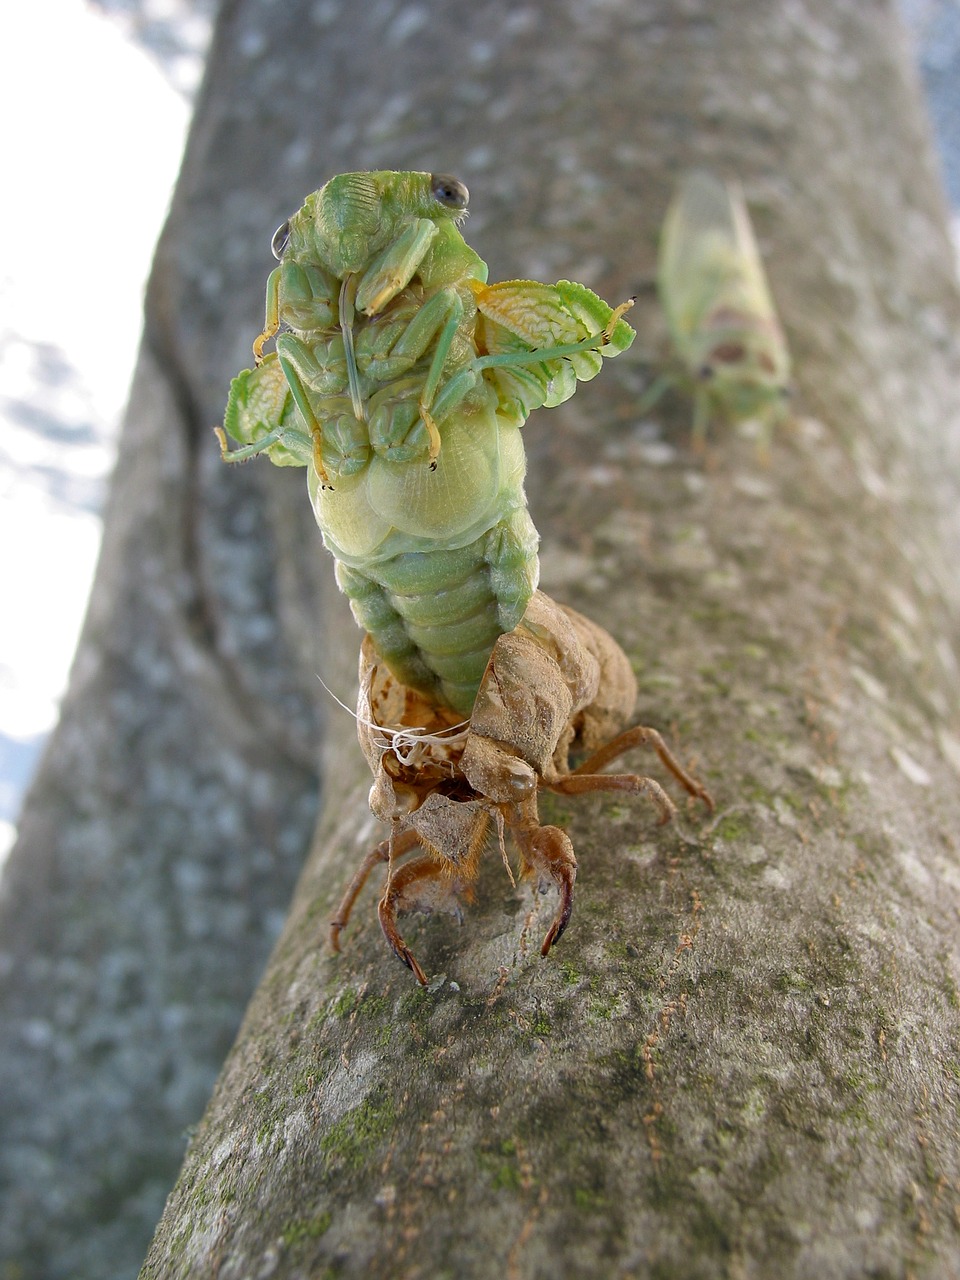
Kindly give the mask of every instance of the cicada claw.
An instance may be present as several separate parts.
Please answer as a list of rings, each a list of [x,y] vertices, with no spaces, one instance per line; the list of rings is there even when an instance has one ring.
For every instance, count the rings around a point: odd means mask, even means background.
[[[570,838],[559,827],[547,826],[524,832],[513,831],[525,863],[555,885],[560,893],[557,911],[541,945],[541,955],[545,957],[564,932],[571,917],[573,902],[573,892],[577,871],[577,861]]]

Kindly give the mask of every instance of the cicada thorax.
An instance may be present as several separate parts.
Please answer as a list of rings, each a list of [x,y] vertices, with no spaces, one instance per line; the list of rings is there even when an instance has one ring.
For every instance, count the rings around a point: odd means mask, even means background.
[[[429,333],[427,341],[418,341],[417,325],[430,324],[430,310],[438,294],[415,285],[404,290],[372,316],[355,314],[350,331],[350,356],[344,331],[337,323],[302,327],[312,318],[307,307],[305,319],[281,297],[280,312],[290,327],[277,338],[277,349],[289,377],[292,370],[320,428],[317,448],[327,482],[333,485],[362,469],[373,453],[397,461],[430,463],[434,441],[424,413],[425,390],[437,343],[437,333]],[[455,333],[432,395],[437,419],[444,420],[446,388],[473,360],[472,321],[475,308],[467,291],[463,333]],[[477,402],[465,392],[457,396],[456,412],[470,413]],[[356,403],[351,393],[348,365],[351,358],[355,367]]]
[[[434,387],[427,388],[440,335],[435,331],[423,348],[417,326],[432,327],[432,307],[441,315],[450,311],[449,294],[412,285],[375,315],[358,317],[354,335],[356,360],[364,396],[364,410],[373,452],[394,461],[434,464],[436,447],[432,429],[447,420],[468,417],[488,402],[476,376],[467,374],[475,355],[473,336],[474,307],[470,295],[458,299],[459,313],[457,328],[449,337],[442,367]],[[447,395],[451,387],[457,394]],[[417,355],[411,360],[411,348]]]
[[[445,409],[446,389],[468,373],[475,351],[472,327],[477,312],[468,304],[462,324],[452,339],[434,401],[440,449],[431,463],[430,438],[421,413],[423,386],[433,356],[430,343],[402,376],[373,378],[373,371],[383,375],[411,321],[425,307],[424,290],[414,287],[404,291],[376,317],[358,317],[354,344],[364,397],[365,422],[352,418],[348,401],[340,400],[335,424],[325,418],[323,456],[328,483],[310,466],[308,477],[315,514],[326,544],[337,559],[337,581],[349,598],[358,623],[371,634],[381,656],[401,681],[460,711],[468,712],[496,637],[517,623],[537,582],[537,534],[526,510],[523,486],[525,459],[518,421],[500,412],[496,392],[481,379],[472,377],[468,391],[458,390],[452,411]]]

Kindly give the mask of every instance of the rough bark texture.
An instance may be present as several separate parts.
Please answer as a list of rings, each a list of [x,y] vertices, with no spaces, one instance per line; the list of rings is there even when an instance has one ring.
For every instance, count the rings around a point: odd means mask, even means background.
[[[888,9],[827,0],[621,3],[279,4],[238,0],[225,6],[185,166],[148,298],[148,330],[108,523],[104,561],[66,715],[29,806],[1,926],[18,979],[4,1003],[26,1026],[44,987],[69,993],[2,1094],[31,1109],[40,1093],[76,1089],[74,1106],[51,1105],[46,1147],[21,1116],[26,1172],[6,1211],[26,1215],[59,1133],[79,1151],[98,1090],[123,1114],[188,1111],[227,1027],[215,1010],[276,901],[309,822],[319,685],[349,690],[358,638],[336,595],[299,481],[264,465],[222,469],[207,429],[257,327],[269,232],[323,178],[346,168],[411,167],[457,172],[473,191],[468,236],[498,277],[580,278],[611,298],[639,291],[640,344],[650,351],[661,335],[650,286],[658,227],[675,175],[697,163],[743,179],[797,366],[797,417],[762,465],[754,443],[728,432],[702,460],[685,452],[690,406],[667,400],[655,424],[636,421],[641,359],[624,357],[561,409],[538,414],[527,427],[530,505],[543,536],[543,587],[606,626],[628,650],[640,678],[639,720],[661,727],[717,794],[719,813],[656,830],[643,806],[600,797],[543,806],[568,827],[581,863],[572,923],[552,957],[537,956],[552,900],[532,915],[529,890],[512,891],[493,853],[462,928],[444,917],[404,922],[433,984],[423,992],[385,950],[368,890],[336,959],[324,947],[326,920],[357,860],[378,837],[365,806],[369,777],[346,718],[331,717],[324,764],[333,785],[288,921],[189,1151],[144,1267],[143,1276],[945,1276],[960,1274],[958,711],[958,298],[924,123],[899,28]],[[86,1160],[72,1155],[73,1192],[98,1169],[106,1213],[135,1212],[130,1157],[107,1150],[104,1126]],[[81,1245],[61,1264],[69,1227],[37,1221],[32,1246],[51,1240],[42,1275],[80,1274]],[[99,933],[117,900],[130,938],[126,964],[98,970]],[[137,1007],[150,1049],[128,1064],[109,1020]],[[202,913],[180,909],[177,885],[200,877]],[[142,1115],[145,1178],[153,1176],[157,1127]]]

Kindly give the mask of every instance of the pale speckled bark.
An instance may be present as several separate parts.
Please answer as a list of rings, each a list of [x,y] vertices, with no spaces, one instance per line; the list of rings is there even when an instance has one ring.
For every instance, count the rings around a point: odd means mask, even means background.
[[[960,904],[957,671],[958,303],[928,145],[899,32],[885,7],[820,2],[481,4],[350,6],[324,3],[228,5],[152,296],[152,352],[177,373],[171,420],[215,421],[228,367],[239,367],[255,326],[269,230],[322,178],[347,167],[422,167],[459,173],[473,192],[469,237],[498,276],[577,277],[612,298],[639,290],[641,342],[651,348],[659,332],[649,288],[657,227],[675,174],[696,162],[742,177],[796,360],[798,424],[778,436],[766,468],[749,440],[725,437],[702,463],[685,453],[687,407],[665,401],[661,432],[636,420],[640,357],[622,359],[563,407],[528,424],[530,506],[544,537],[544,588],[603,623],[628,649],[640,676],[639,718],[662,727],[717,793],[720,813],[657,831],[642,808],[602,798],[549,804],[549,817],[567,823],[582,865],[571,928],[548,961],[536,954],[551,902],[533,920],[492,854],[466,921],[410,920],[406,934],[437,985],[422,993],[383,947],[369,890],[335,960],[324,948],[325,923],[352,866],[377,836],[364,804],[369,779],[346,719],[332,719],[325,764],[335,783],[287,925],[196,1135],[147,1260],[143,1276],[947,1276],[960,1273],[958,908]],[[289,800],[290,770],[274,745],[291,719],[274,680],[306,692],[317,662],[336,689],[347,690],[358,638],[338,610],[322,660],[310,641],[317,579],[337,606],[300,488],[262,466],[220,474],[210,448],[194,466],[163,450],[152,475],[193,512],[203,616],[224,620],[211,636],[157,570],[183,626],[167,628],[193,708],[210,707],[212,737],[263,771],[275,816]],[[229,587],[253,540],[276,539],[259,573],[279,572],[269,659],[249,642],[219,684],[211,656],[240,646],[231,620],[252,598]],[[211,821],[250,798],[242,770],[223,768]],[[121,600],[132,549],[117,536],[111,601]],[[258,492],[268,494],[268,521],[237,527]],[[144,540],[144,557],[169,544],[175,524]],[[210,758],[184,710],[183,741]]]

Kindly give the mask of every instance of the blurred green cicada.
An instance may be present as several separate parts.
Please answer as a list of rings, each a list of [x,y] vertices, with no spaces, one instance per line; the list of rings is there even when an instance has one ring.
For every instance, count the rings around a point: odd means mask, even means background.
[[[774,424],[785,415],[790,381],[790,356],[774,306],[742,192],[711,175],[695,171],[683,180],[667,211],[661,235],[657,280],[659,293],[680,371],[669,370],[656,379],[643,399],[643,409],[648,409],[671,384],[690,392],[694,400],[693,440],[701,445],[712,419],[733,422],[758,419],[767,442]]]
[[[487,285],[487,266],[464,241],[458,228],[466,213],[468,189],[454,178],[426,173],[383,171],[340,175],[313,194],[275,236],[272,249],[281,262],[268,278],[265,328],[253,345],[257,364],[233,380],[220,439],[224,457],[231,462],[265,452],[276,465],[306,466],[310,498],[325,544],[336,558],[338,583],[349,598],[356,618],[397,680],[468,716],[496,639],[517,625],[538,582],[537,534],[528,514],[523,489],[525,457],[519,430],[533,408],[558,405],[601,369],[602,358],[623,352],[636,336],[621,314],[579,283],[516,281]],[[228,451],[228,435],[241,447]]]

